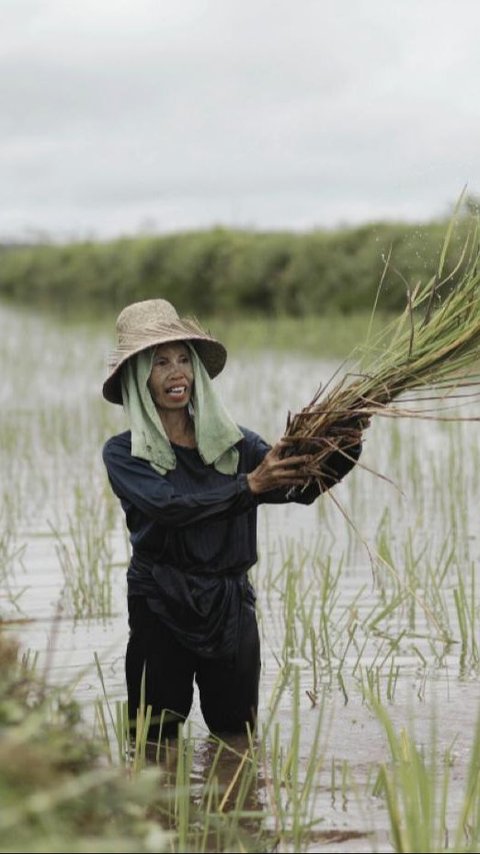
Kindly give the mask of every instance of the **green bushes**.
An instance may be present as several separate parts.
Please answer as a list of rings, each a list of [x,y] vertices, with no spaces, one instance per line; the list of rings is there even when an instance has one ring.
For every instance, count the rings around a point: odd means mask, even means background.
[[[428,280],[435,272],[448,222],[440,221],[422,225],[391,223],[373,223],[355,228],[303,233],[283,232],[261,233],[216,228],[211,230],[170,235],[118,239],[110,242],[82,242],[63,245],[0,246],[0,295],[20,301],[51,304],[60,308],[69,305],[104,306],[115,310],[130,301],[161,296],[174,302],[180,312],[197,313],[201,316],[244,314],[304,316],[327,312],[351,313],[370,309],[388,256],[392,259],[385,278],[381,302],[382,309],[396,311],[405,304],[406,285]],[[454,269],[471,224],[471,217],[467,213],[457,221],[446,268]]]
[[[0,799],[2,806],[0,814],[0,851],[5,852],[154,852],[167,850],[169,841],[166,834],[151,816],[162,800],[161,779],[158,770],[138,776],[128,776],[122,767],[109,764],[98,742],[87,735],[76,703],[72,700],[68,689],[53,688],[34,673],[35,661],[19,654],[16,644],[2,635],[0,623]]]

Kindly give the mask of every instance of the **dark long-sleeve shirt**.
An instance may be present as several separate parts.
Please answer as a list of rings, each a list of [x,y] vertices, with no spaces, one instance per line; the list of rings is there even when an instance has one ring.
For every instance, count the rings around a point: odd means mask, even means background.
[[[247,570],[257,561],[257,507],[263,503],[283,503],[290,501],[310,505],[320,493],[319,486],[315,482],[303,490],[280,489],[258,495],[252,494],[246,476],[258,466],[270,447],[260,436],[242,427],[243,439],[238,443],[239,461],[237,475],[225,475],[204,464],[197,450],[173,444],[177,466],[162,476],[146,461],[132,456],[130,431],[110,438],[104,446],[103,457],[113,491],[119,498],[124,511],[132,545],[132,556],[127,575],[129,595],[143,595],[183,644],[206,656],[228,655],[235,649],[240,604],[243,599],[254,600],[254,594],[247,578]],[[335,480],[339,480],[354,463],[338,454]]]

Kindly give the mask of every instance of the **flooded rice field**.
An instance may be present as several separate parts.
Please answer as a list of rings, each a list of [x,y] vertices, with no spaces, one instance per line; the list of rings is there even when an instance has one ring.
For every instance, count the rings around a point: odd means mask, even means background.
[[[205,781],[215,773],[223,813],[228,811],[247,764],[251,768],[241,804],[245,835],[235,848],[215,848],[206,830],[202,838],[205,850],[413,851],[399,832],[418,834],[428,823],[411,788],[421,783],[435,809],[428,811],[430,842],[435,833],[439,848],[473,851],[478,837],[478,807],[472,802],[472,767],[479,768],[475,740],[479,708],[479,550],[480,446],[476,422],[377,417],[366,433],[361,462],[341,484],[310,507],[286,506],[262,507],[259,513],[259,560],[251,575],[257,591],[263,655],[259,727],[256,743],[237,741],[220,752],[208,735],[196,702],[187,731],[190,797],[205,807]],[[13,634],[51,685],[69,685],[93,732],[115,743],[109,715],[125,700],[123,660],[127,635],[125,571],[130,551],[121,511],[109,488],[101,457],[102,444],[111,434],[126,429],[122,410],[103,401],[101,391],[108,353],[113,346],[113,316],[102,325],[68,325],[4,306],[0,309],[1,403],[0,612],[4,631]],[[307,404],[320,384],[328,381],[338,364],[289,353],[273,354],[266,349],[263,353],[230,355],[226,370],[215,382],[235,420],[273,441],[282,434],[288,412]],[[437,404],[445,416],[480,414],[480,404],[453,409]]]

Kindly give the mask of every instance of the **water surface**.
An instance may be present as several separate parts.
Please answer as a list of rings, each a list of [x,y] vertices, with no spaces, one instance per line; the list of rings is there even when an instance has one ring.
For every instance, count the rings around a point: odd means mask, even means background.
[[[377,693],[397,727],[414,726],[417,744],[429,745],[433,720],[437,722],[438,751],[452,750],[451,810],[460,799],[478,706],[477,659],[474,640],[479,618],[478,595],[474,586],[478,556],[479,455],[476,423],[407,419],[375,418],[366,434],[361,463],[341,484],[310,507],[261,507],[259,514],[259,561],[252,574],[257,591],[263,655],[259,727],[266,723],[275,687],[283,674],[289,674],[275,714],[285,746],[292,736],[292,722],[299,716],[301,765],[307,769],[318,718],[323,715],[310,811],[320,825],[310,839],[310,850],[390,850],[385,802],[371,794],[377,766],[388,759],[387,741],[367,699],[368,684]],[[108,488],[100,450],[108,436],[125,428],[122,410],[103,401],[101,391],[114,325],[68,327],[29,312],[0,308],[0,345],[3,379],[0,395],[2,490],[0,545],[2,584],[0,614],[25,651],[39,654],[38,667],[46,671],[51,684],[69,684],[93,725],[94,701],[103,694],[93,656],[99,656],[109,702],[124,698],[123,659],[127,635],[125,574],[129,551],[121,510]],[[321,382],[326,383],[339,365],[291,353],[273,354],[266,349],[262,354],[232,354],[217,385],[234,419],[272,441],[282,435],[287,415],[309,402]],[[200,780],[210,760],[208,739],[196,699],[191,721],[198,739],[195,772]],[[454,595],[463,581],[471,619],[471,636],[462,637]],[[96,576],[90,578],[81,606],[67,571],[82,564],[89,573],[95,563]],[[333,784],[332,769],[343,769],[349,780],[343,788]],[[256,792],[262,804],[268,801],[265,777]],[[296,701],[293,690],[295,671],[299,674],[300,692]],[[225,758],[223,772],[227,780],[232,767]]]

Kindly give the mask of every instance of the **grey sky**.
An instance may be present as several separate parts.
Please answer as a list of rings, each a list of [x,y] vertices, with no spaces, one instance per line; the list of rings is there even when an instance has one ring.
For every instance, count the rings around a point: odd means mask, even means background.
[[[480,50],[480,3],[476,0],[290,0],[0,0],[0,173],[3,202],[0,211],[0,237],[24,237],[30,230],[46,232],[55,237],[108,236],[148,229],[167,231],[220,224],[256,228],[309,228],[385,218],[423,219],[445,213],[467,183],[470,193],[480,192]]]

